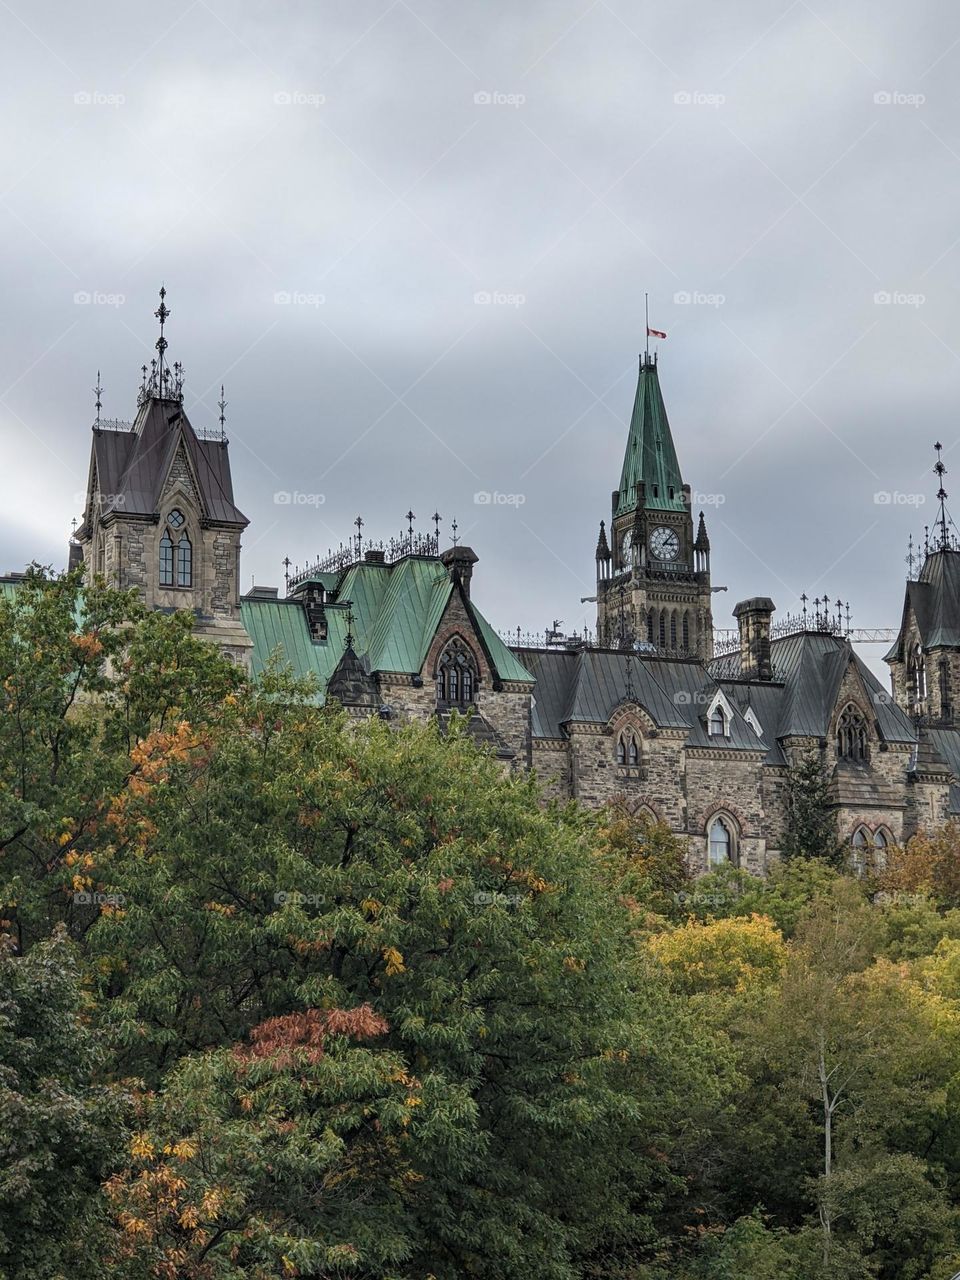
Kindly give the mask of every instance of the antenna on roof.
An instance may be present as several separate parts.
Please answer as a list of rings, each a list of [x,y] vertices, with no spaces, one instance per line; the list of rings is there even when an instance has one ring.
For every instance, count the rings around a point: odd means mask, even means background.
[[[103,389],[101,383],[101,376],[99,368],[97,374],[97,383],[94,389],[96,399],[95,403],[96,411],[96,427],[99,428],[100,422],[102,403],[102,393]]]
[[[165,304],[166,291],[163,283],[159,292],[160,300],[160,305],[154,314],[160,320],[160,335],[155,345],[159,354],[158,365],[158,372],[159,378],[158,383],[160,397],[164,395],[164,355],[168,345],[167,341],[164,336],[164,323],[171,313]]]

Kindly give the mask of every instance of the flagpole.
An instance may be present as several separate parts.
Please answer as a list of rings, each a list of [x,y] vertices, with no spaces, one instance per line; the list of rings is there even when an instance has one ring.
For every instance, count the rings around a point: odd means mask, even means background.
[[[645,362],[649,360],[649,318],[648,293],[645,291],[645,348],[646,360]]]

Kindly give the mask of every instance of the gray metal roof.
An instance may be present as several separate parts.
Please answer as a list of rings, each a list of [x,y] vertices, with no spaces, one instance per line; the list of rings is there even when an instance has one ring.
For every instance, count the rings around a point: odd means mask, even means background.
[[[142,403],[135,422],[130,432],[93,428],[93,464],[96,468],[98,488],[104,499],[103,513],[151,516],[157,514],[162,489],[179,448],[183,448],[196,483],[204,518],[215,522],[245,526],[248,518],[235,506],[227,445],[225,441],[199,439],[179,402],[151,397]]]
[[[534,738],[563,738],[568,723],[606,724],[619,706],[631,699],[646,710],[657,727],[686,730],[688,746],[756,751],[768,749],[733,703],[728,738],[711,737],[706,730],[706,714],[719,686],[699,662],[672,661],[619,651],[588,649],[579,651],[520,649],[514,651],[526,669],[536,678],[532,727]]]
[[[733,652],[710,664],[710,669],[724,681],[737,680],[736,702],[744,708],[751,705],[763,729],[765,741],[793,736],[822,737],[827,735],[843,678],[852,663],[869,698],[882,738],[888,742],[913,743],[917,739],[913,724],[856,653],[846,639],[823,632],[799,632],[771,641],[771,660],[774,678],[772,682],[740,681],[740,654]],[[732,694],[735,687],[725,684]]]
[[[886,656],[886,660],[903,660],[906,625],[911,610],[915,618],[922,646],[927,649],[941,646],[960,647],[960,551],[945,549],[927,555],[918,581],[907,581],[902,624],[897,641]]]

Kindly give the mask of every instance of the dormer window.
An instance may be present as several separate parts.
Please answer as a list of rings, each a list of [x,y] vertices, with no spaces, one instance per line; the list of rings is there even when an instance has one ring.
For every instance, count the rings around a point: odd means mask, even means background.
[[[436,683],[438,705],[448,707],[463,706],[473,703],[475,699],[478,674],[476,663],[472,653],[459,637],[454,637],[444,649],[437,662]]]
[[[868,759],[866,720],[862,713],[851,703],[845,708],[838,721],[836,747],[838,759],[862,763]]]
[[[713,709],[710,714],[708,726],[710,736],[718,736],[725,737],[727,734],[727,728],[726,717],[723,709],[718,703]]]

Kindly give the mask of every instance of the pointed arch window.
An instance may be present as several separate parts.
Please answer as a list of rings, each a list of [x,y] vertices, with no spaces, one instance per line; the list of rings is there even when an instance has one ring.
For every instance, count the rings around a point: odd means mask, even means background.
[[[718,702],[712,710],[709,717],[708,730],[710,736],[720,736],[725,737],[727,732],[727,725],[726,716],[723,708]]]
[[[666,610],[661,610],[659,617],[659,647],[666,649]]]
[[[690,647],[690,638],[689,613],[685,612],[683,616],[682,625],[682,646],[685,651],[689,651]]]
[[[186,519],[181,509],[175,507],[168,512],[158,546],[158,559],[159,583],[160,587],[192,588],[193,574],[192,545],[185,527]]]
[[[708,850],[709,864],[712,869],[733,861],[733,837],[731,827],[722,817],[716,817],[710,825],[708,835]]]
[[[168,530],[165,529],[160,541],[159,554],[159,575],[160,585],[166,587],[172,587],[174,582],[174,559],[173,544]]]
[[[918,642],[912,646],[908,663],[908,668],[911,700],[915,704],[922,703],[927,697],[927,688],[925,662],[922,646]]]
[[[616,747],[616,760],[618,765],[626,765],[626,745],[624,735],[621,733],[618,737]]]
[[[478,676],[477,664],[473,654],[461,638],[455,636],[442,651],[437,663],[436,682],[438,705],[449,707],[465,706],[475,701]]]
[[[176,548],[176,586],[182,588],[192,588],[192,545],[185,531],[178,540]]]
[[[639,739],[633,730],[628,729],[618,734],[615,751],[616,763],[622,766],[638,767],[641,762],[641,751]]]
[[[866,722],[862,713],[853,704],[849,704],[840,715],[837,730],[837,759],[863,763],[868,758]]]
[[[887,864],[887,851],[890,841],[884,830],[880,828],[873,835],[873,863],[875,871],[882,872],[886,870]]]
[[[654,615],[652,610],[647,611],[646,625],[647,641],[650,645],[654,645]]]
[[[939,666],[940,716],[940,720],[949,720],[952,716],[949,675],[949,665],[947,659],[940,659]]]
[[[858,827],[854,833],[851,842],[852,851],[851,856],[852,870],[856,876],[861,877],[866,873],[867,853],[870,843],[867,831],[862,827]]]
[[[676,650],[677,646],[677,616],[676,611],[671,612],[670,629],[670,643],[671,649]]]

